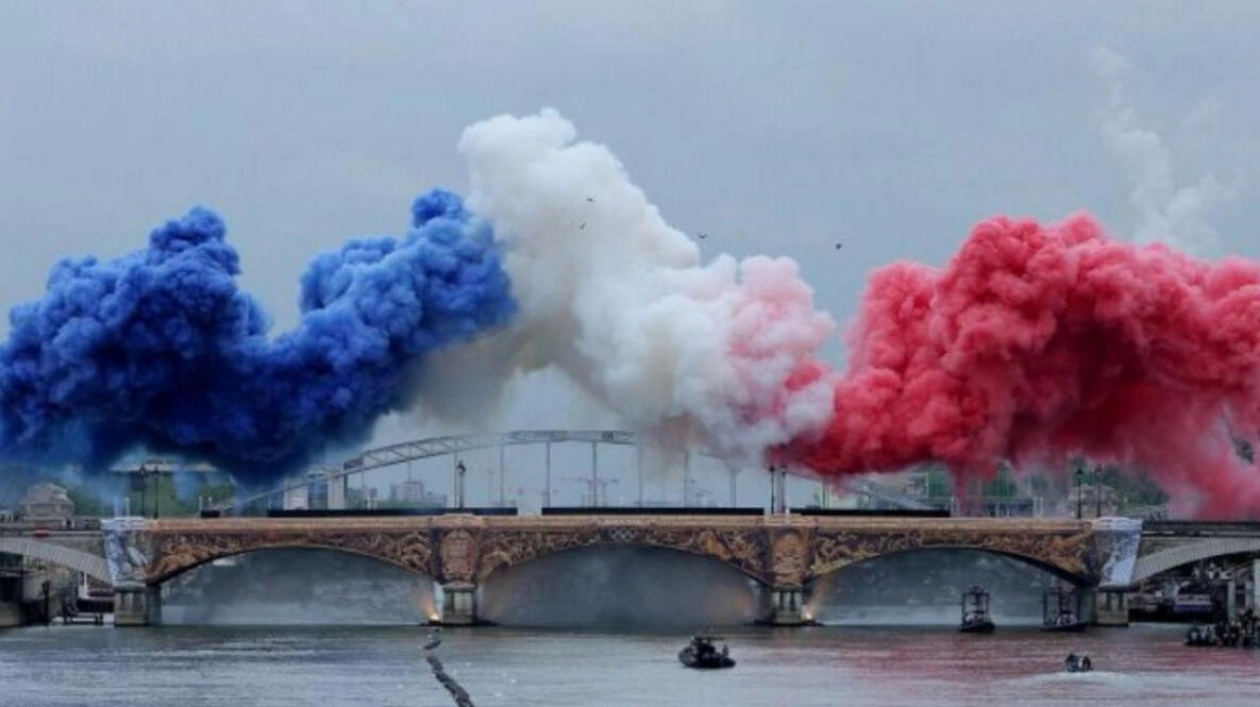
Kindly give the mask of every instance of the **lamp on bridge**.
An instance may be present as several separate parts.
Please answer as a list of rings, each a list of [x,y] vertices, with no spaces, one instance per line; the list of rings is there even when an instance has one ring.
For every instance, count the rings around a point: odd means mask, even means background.
[[[141,462],[137,469],[133,478],[137,483],[132,483],[131,488],[139,491],[140,497],[140,512],[141,516],[146,516],[148,511],[147,506],[147,500],[149,480],[150,476],[159,473],[160,469],[150,469],[147,462]],[[157,518],[160,510],[158,499],[158,492],[160,489],[160,482],[158,488],[154,490],[154,517]]]
[[[1096,506],[1096,518],[1101,518],[1102,512],[1102,488],[1100,482],[1100,478],[1102,471],[1102,465],[1098,464],[1094,466],[1093,475],[1093,481]]]
[[[465,505],[465,484],[464,480],[466,472],[466,468],[462,460],[458,460],[456,464],[457,483],[456,484],[456,498],[457,508],[463,509]]]
[[[1084,471],[1080,462],[1078,462],[1075,474],[1075,478],[1077,490],[1077,502],[1076,517],[1079,521],[1082,517],[1083,495],[1083,483]]]

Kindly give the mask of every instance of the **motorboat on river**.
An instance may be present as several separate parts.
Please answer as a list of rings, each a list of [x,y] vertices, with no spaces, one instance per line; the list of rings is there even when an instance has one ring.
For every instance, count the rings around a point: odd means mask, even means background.
[[[1043,621],[1042,630],[1050,632],[1081,632],[1087,628],[1088,623],[1081,620],[1079,613],[1079,596],[1074,587],[1056,582],[1054,586],[1043,595]]]
[[[1065,668],[1069,673],[1091,672],[1093,669],[1091,659],[1087,656],[1080,656],[1070,653],[1065,660]]]
[[[724,639],[714,636],[697,635],[692,637],[690,644],[679,652],[678,657],[685,667],[699,669],[717,669],[734,667],[736,663],[734,659],[730,658],[727,646],[723,645],[720,650],[715,647],[713,643]]]
[[[995,629],[995,625],[989,616],[989,593],[978,586],[974,586],[962,595],[962,620],[959,628],[959,632],[970,633],[992,633]]]

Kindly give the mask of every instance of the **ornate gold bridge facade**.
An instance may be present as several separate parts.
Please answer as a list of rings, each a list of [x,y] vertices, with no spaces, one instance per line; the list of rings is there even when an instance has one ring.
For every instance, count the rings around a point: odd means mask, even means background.
[[[257,550],[279,548],[324,548],[375,557],[432,578],[445,589],[444,623],[475,623],[476,619],[476,585],[509,568],[551,554],[584,547],[623,544],[657,547],[710,558],[735,568],[770,588],[775,623],[801,623],[806,588],[814,581],[848,565],[884,555],[933,548],[977,549],[1018,558],[1084,585],[1097,585],[1105,555],[1091,521],[1026,519],[942,519],[815,516],[441,516],[297,519],[233,518],[148,521],[132,535],[130,556],[144,559],[130,569],[136,588],[157,586],[171,577],[215,559]],[[153,621],[157,607],[147,607],[136,623]],[[147,602],[157,602],[157,593],[149,591]]]

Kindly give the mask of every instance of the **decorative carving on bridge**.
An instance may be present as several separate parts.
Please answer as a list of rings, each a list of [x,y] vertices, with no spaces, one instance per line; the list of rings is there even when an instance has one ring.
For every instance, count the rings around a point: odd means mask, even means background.
[[[550,554],[593,545],[623,544],[665,548],[710,558],[729,565],[769,586],[799,587],[847,565],[881,555],[930,548],[965,548],[1016,556],[1085,581],[1094,581],[1106,573],[1121,574],[1119,547],[1117,542],[1099,543],[1096,530],[1087,523],[1072,521],[977,519],[916,520],[847,518],[759,517],[713,519],[644,517],[486,518],[453,515],[439,518],[341,519],[304,522],[247,519],[150,521],[142,528],[116,534],[110,560],[125,572],[139,557],[142,579],[153,585],[184,571],[217,558],[263,549],[308,547],[340,550],[379,558],[447,583],[476,583],[499,571]]]
[[[486,533],[482,546],[477,578],[482,580],[500,570],[554,553],[598,544],[632,544],[670,549],[712,558],[730,565],[763,582],[769,580],[765,559],[767,552],[764,530],[752,528],[723,529],[687,527],[665,527],[650,525],[596,526],[551,529],[507,530]]]
[[[1091,562],[1092,532],[1087,529],[1068,531],[1035,533],[1024,530],[1017,532],[1006,532],[996,529],[991,532],[979,532],[974,529],[950,529],[946,527],[937,529],[896,531],[842,530],[827,532],[820,530],[814,535],[812,561],[808,574],[810,579],[818,578],[851,564],[883,555],[901,552],[934,548],[956,548],[980,550],[1021,557],[1077,577],[1088,578],[1096,571]]]
[[[203,533],[189,532],[152,534],[153,558],[147,570],[147,582],[158,583],[189,569],[223,557],[264,549],[300,548],[327,549],[351,552],[381,559],[428,576],[434,576],[432,545],[427,530],[327,533],[312,529],[291,531],[263,530],[259,531]]]
[[[808,564],[807,553],[810,547],[800,531],[793,530],[776,532],[772,544],[772,574],[774,587],[792,587],[805,584]]]
[[[470,531],[463,529],[455,529],[446,533],[440,544],[439,550],[441,562],[440,579],[445,582],[471,582],[476,574],[476,566],[477,542]]]

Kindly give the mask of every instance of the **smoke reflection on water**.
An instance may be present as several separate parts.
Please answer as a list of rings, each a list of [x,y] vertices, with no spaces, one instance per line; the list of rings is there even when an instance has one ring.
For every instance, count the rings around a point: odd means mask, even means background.
[[[437,612],[433,580],[386,562],[354,554],[318,549],[278,549],[257,551],[200,566],[163,584],[162,622],[166,624],[209,625],[292,625],[419,624]]]
[[[1009,625],[1039,625],[1042,620],[1044,592],[1055,582],[1052,574],[1023,562],[1000,555],[974,550],[950,549],[905,552],[876,558],[852,565],[825,577],[812,587],[808,609],[814,619],[828,625],[934,625],[957,624],[961,617],[960,603],[962,591],[977,584],[990,592],[990,611],[995,623]]]
[[[716,560],[663,549],[628,545],[582,548],[549,555],[490,576],[480,587],[478,602],[480,618],[508,626],[685,626],[691,628],[748,624],[765,617],[769,605],[759,584],[735,569]]]

